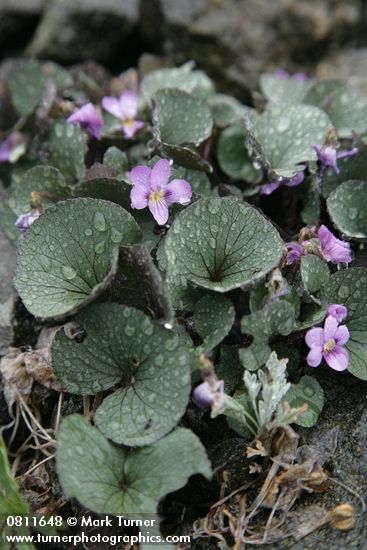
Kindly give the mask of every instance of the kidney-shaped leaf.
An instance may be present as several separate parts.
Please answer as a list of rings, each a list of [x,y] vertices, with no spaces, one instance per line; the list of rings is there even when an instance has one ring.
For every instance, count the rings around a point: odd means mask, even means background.
[[[211,350],[223,340],[229,332],[235,320],[235,310],[231,301],[224,296],[217,294],[208,294],[199,300],[195,307],[193,318],[195,328],[203,339],[203,342],[200,347],[200,351],[207,352]]]
[[[94,305],[80,313],[76,320],[86,335],[82,343],[69,338],[60,330],[52,347],[52,364],[57,376],[67,391],[80,394],[94,394],[119,383],[122,387],[105,399],[97,411],[95,419],[97,425],[106,436],[117,442],[135,446],[148,444],[161,438],[175,426],[183,414],[189,399],[190,387],[190,368],[186,351],[181,345],[177,334],[156,324],[145,314],[132,308],[115,304]]]
[[[181,90],[175,89],[164,89],[156,92],[153,99],[155,104],[154,117],[154,133],[156,138],[161,142],[172,145],[192,144],[197,146],[211,135],[213,124],[213,119],[209,108],[205,102]]]
[[[78,124],[73,124],[65,122],[56,122],[52,128],[49,139],[50,159],[50,163],[61,171],[66,180],[72,182],[83,178],[85,171],[84,159],[87,149],[86,140],[86,136]]]
[[[43,166],[39,165],[34,167],[27,171],[21,179],[14,181],[12,194],[9,200],[9,204],[16,214],[19,215],[29,212],[31,199],[45,208],[64,198],[67,198],[70,194],[70,189],[67,185],[63,176],[59,170],[51,166]],[[36,197],[31,195],[37,193]]]
[[[331,219],[341,232],[347,237],[357,240],[367,240],[367,181],[350,180],[343,183],[333,192],[329,196],[327,202],[327,206]]]
[[[16,287],[25,305],[33,315],[46,318],[56,317],[71,313],[97,296],[105,287],[113,270],[117,265],[118,249],[121,244],[131,244],[140,240],[141,234],[135,221],[130,214],[116,204],[107,201],[85,198],[79,198],[61,202],[49,208],[33,223],[20,243]]]
[[[272,225],[255,209],[232,198],[203,198],[192,205],[177,216],[166,238],[165,249],[168,262],[168,271],[199,286],[220,292],[224,292],[253,283],[264,277],[268,272],[278,264],[281,254],[282,242],[279,235]]]
[[[309,294],[313,294],[321,289],[325,285],[327,284],[329,279],[330,273],[327,264],[316,255],[306,255],[301,258],[301,267],[300,271],[303,285],[305,289]]]
[[[363,380],[367,380],[367,269],[363,268],[353,268],[346,270],[338,271],[331,276],[328,284],[324,287],[323,292],[326,299],[329,304],[334,303],[344,304],[348,310],[348,318],[344,321],[350,332],[350,339],[345,346],[349,352],[349,364],[348,369],[350,373]]]
[[[62,423],[58,439],[57,468],[61,484],[67,496],[77,498],[83,505],[97,513],[122,514],[140,517],[145,514],[156,514],[158,502],[167,494],[184,486],[191,475],[199,473],[210,479],[211,475],[211,467],[203,446],[197,437],[187,429],[179,428],[151,447],[136,450],[132,452],[115,446],[106,439],[97,428],[90,425],[82,416],[74,414],[66,418]]]
[[[332,124],[338,131],[340,137],[344,138],[351,137],[353,131],[359,133],[363,133],[367,131],[367,103],[357,90],[344,82],[335,80],[325,80],[323,81],[315,82],[309,90],[304,100],[305,103],[316,106],[323,109],[327,112]]]
[[[156,91],[166,88],[176,88],[200,97],[206,97],[211,95],[214,91],[213,83],[203,71],[193,70],[194,65],[191,61],[179,67],[171,68],[165,68],[153,71],[144,77],[141,86],[140,95],[142,103],[146,103],[153,96]]]
[[[309,80],[300,80],[290,77],[280,77],[275,74],[266,73],[261,75],[260,80],[260,87],[262,92],[269,101],[275,105],[294,105],[302,103],[305,95],[310,85]]]
[[[331,125],[330,118],[320,109],[306,105],[291,106],[285,107],[274,107],[261,114],[252,113],[247,121],[248,137],[248,148],[254,150],[258,156],[257,160],[261,162],[266,170],[273,176],[286,177],[291,177],[301,170],[299,163],[316,160],[316,154],[311,145],[315,144],[319,146],[323,144],[326,131]],[[261,151],[261,156],[257,151]]]
[[[12,102],[17,112],[21,116],[28,116],[37,106],[41,102],[46,78],[42,71],[42,66],[38,63],[34,61],[30,61],[29,63],[19,69],[11,75],[8,84]]]
[[[307,404],[308,408],[306,412],[301,415],[297,418],[296,424],[305,427],[311,427],[315,425],[322,410],[324,403],[324,393],[322,388],[318,381],[309,376],[303,376],[298,384],[292,384],[285,397],[285,401],[287,401],[292,408],[297,408],[301,407],[305,404]]]

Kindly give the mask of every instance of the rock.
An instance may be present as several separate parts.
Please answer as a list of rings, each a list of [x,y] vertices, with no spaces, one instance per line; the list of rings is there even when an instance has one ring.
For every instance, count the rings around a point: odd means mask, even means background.
[[[160,0],[164,52],[180,63],[192,58],[216,80],[222,90],[234,92],[239,96],[243,95],[243,90],[250,91],[256,88],[259,74],[265,70],[272,70],[278,66],[294,70],[307,67],[311,68],[317,60],[331,50],[333,45],[354,37],[361,17],[361,8],[359,0],[353,0],[347,3],[341,0],[311,0],[276,0],[272,2],[265,0],[192,0],[184,2],[178,2],[174,0]]]
[[[91,59],[95,60],[110,66],[117,59],[120,66],[124,64],[133,64],[136,39],[136,33],[133,37],[138,21],[138,0],[77,0],[70,2],[66,0],[53,0],[47,3],[47,7],[43,18],[32,41],[27,49],[28,55],[45,58],[51,58],[56,61],[67,63]]]
[[[47,0],[0,0],[0,51],[7,54],[21,51],[26,45],[37,25],[41,14]]]
[[[6,354],[13,340],[13,320],[16,297],[15,291],[13,287],[13,279],[15,274],[16,262],[16,250],[13,244],[7,239],[2,231],[0,231],[0,256],[1,260],[0,265],[0,355]]]

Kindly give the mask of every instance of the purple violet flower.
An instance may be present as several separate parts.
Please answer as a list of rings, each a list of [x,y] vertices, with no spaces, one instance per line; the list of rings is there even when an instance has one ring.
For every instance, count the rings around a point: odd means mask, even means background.
[[[131,208],[142,209],[148,207],[156,221],[159,225],[163,225],[167,222],[169,214],[168,210],[168,206],[174,203],[186,204],[190,201],[192,194],[192,190],[190,185],[187,181],[180,179],[174,179],[169,183],[171,169],[169,161],[165,159],[161,159],[156,163],[152,169],[143,165],[137,166],[131,170],[130,176],[133,186],[130,194],[131,204]]]
[[[144,122],[136,119],[138,112],[138,97],[135,92],[127,90],[122,93],[118,99],[114,97],[107,96],[102,99],[102,107],[108,112],[117,118],[121,121],[120,127],[123,131],[126,138],[132,139],[136,132],[144,126]]]
[[[309,366],[314,367],[319,366],[323,358],[331,368],[337,371],[343,371],[347,369],[349,361],[349,355],[347,350],[342,347],[347,343],[350,337],[347,327],[344,325],[339,326],[337,321],[333,316],[328,316],[325,320],[324,327],[313,328],[306,333],[305,340],[310,350],[307,356],[307,362]]]
[[[224,403],[224,380],[218,380],[215,373],[210,373],[206,378],[206,380],[194,389],[192,397],[195,403],[199,408],[204,409],[208,409],[213,407],[220,408]]]
[[[288,242],[290,243],[286,243],[287,251],[288,249],[287,260],[287,265],[291,265],[296,262],[300,260],[301,256],[304,255],[305,249],[304,251],[304,247],[300,244],[295,242]]]
[[[281,182],[272,182],[265,184],[261,186],[260,193],[264,195],[269,195],[281,186],[285,186],[290,187],[298,186],[304,179],[304,172],[300,172],[291,178],[286,178]]]
[[[0,143],[0,163],[11,162],[16,162],[19,157],[23,155],[26,149],[24,136],[18,132],[14,132],[8,136],[5,140]]]
[[[101,132],[103,125],[103,121],[102,117],[100,113],[95,106],[91,103],[87,103],[73,113],[67,118],[67,122],[74,124],[79,123],[82,129],[88,134],[98,140],[102,139],[101,138]]]
[[[320,176],[323,176],[328,169],[328,168],[332,168],[335,174],[340,174],[340,169],[338,168],[337,161],[344,158],[356,155],[358,152],[358,148],[354,148],[348,151],[338,152],[334,145],[325,145],[321,148],[316,145],[312,145],[317,155],[318,160],[321,165],[320,172]]]
[[[32,211],[25,214],[19,216],[16,221],[15,224],[16,227],[21,230],[22,233],[25,233],[30,226],[35,220],[39,218],[40,214],[41,213],[37,210],[32,210]]]
[[[303,82],[307,80],[307,76],[305,73],[301,72],[296,73],[292,75],[289,74],[287,70],[281,69],[279,69],[274,72],[274,76],[281,78],[290,78],[296,81]]]
[[[344,305],[340,304],[330,304],[327,311],[327,315],[332,317],[335,318],[338,323],[341,323],[347,316],[347,309]]]
[[[321,249],[321,253],[324,260],[335,264],[342,263],[350,263],[352,259],[350,244],[341,240],[336,238],[331,231],[327,229],[326,225],[321,225],[318,231],[318,236],[320,241]]]

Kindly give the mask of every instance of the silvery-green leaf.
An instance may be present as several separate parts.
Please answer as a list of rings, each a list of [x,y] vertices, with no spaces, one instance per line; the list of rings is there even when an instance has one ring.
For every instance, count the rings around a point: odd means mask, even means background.
[[[334,191],[330,194],[327,200],[327,206],[330,217],[341,233],[350,239],[367,241],[367,181],[350,180],[344,182]]]
[[[154,264],[153,260],[147,247],[145,244],[136,244],[129,246],[124,246],[120,247],[119,256],[119,269],[114,281],[112,289],[113,301],[134,307],[143,311],[158,321],[162,324],[172,324],[174,315],[173,309],[166,289],[159,271]]]
[[[70,194],[70,189],[67,185],[63,176],[59,170],[51,166],[47,166],[39,165],[27,171],[20,180],[13,183],[11,196],[9,200],[9,204],[13,210],[18,216],[27,212],[30,210],[31,195],[35,191],[38,195],[37,202],[42,204],[43,208],[54,205],[58,201],[67,198]]]
[[[349,362],[348,371],[355,376],[363,380],[367,380],[367,269],[363,268],[349,268],[351,269],[338,271],[331,276],[328,285],[324,286],[323,293],[328,304],[337,303],[345,305],[348,311],[348,318],[342,323],[347,325],[350,332],[350,339],[345,346],[349,353]]]
[[[338,161],[339,174],[335,174],[333,170],[329,169],[324,175],[321,180],[322,186],[322,194],[324,198],[327,198],[331,192],[335,190],[340,184],[348,180],[363,180],[366,178],[367,168],[367,152],[362,151],[354,156],[345,158]]]
[[[309,376],[303,376],[298,384],[292,384],[285,397],[284,401],[288,402],[291,408],[299,408],[306,404],[307,404],[308,408],[306,412],[298,416],[296,423],[297,424],[304,427],[311,427],[315,425],[323,408],[324,402],[324,393],[322,388],[318,381]]]
[[[57,468],[61,484],[67,496],[76,498],[86,507],[98,513],[135,516],[140,517],[145,514],[155,514],[160,500],[167,494],[184,486],[191,475],[200,473],[207,478],[211,478],[211,468],[203,446],[195,435],[187,429],[179,428],[154,445],[146,448],[130,451],[112,444],[104,437],[98,429],[90,425],[82,416],[73,414],[64,419],[59,432],[57,456]]]
[[[232,178],[240,180],[244,180],[251,183],[258,183],[262,177],[262,171],[255,168],[245,147],[245,130],[243,121],[239,121],[225,129],[220,136],[217,147],[218,162],[221,169],[226,174]]]
[[[298,319],[296,319],[294,329],[296,331],[301,331],[316,325],[320,324],[324,319],[326,315],[328,305],[323,298],[321,305],[313,303],[307,304],[303,304],[302,312]]]
[[[47,79],[51,79],[54,84],[55,84],[57,88],[65,89],[66,88],[70,88],[73,84],[73,79],[67,70],[62,67],[56,63],[51,61],[47,61],[46,63],[43,63],[42,68],[43,73]]]
[[[191,387],[190,372],[186,350],[182,345],[177,334],[154,323],[147,315],[135,309],[115,304],[99,304],[82,311],[75,320],[86,335],[82,342],[70,339],[60,330],[52,347],[52,363],[55,374],[68,392],[86,395],[106,390],[117,384],[122,386],[103,400],[95,415],[95,423],[104,434],[115,442],[131,446],[140,446],[149,444],[161,438],[174,428],[185,411],[188,402]]]
[[[265,97],[274,105],[294,105],[301,104],[310,86],[310,82],[306,80],[302,81],[295,79],[291,77],[287,78],[283,78],[271,73],[265,73],[260,76],[260,88]]]
[[[313,294],[320,290],[324,286],[328,283],[330,275],[329,269],[326,263],[322,259],[315,255],[306,255],[301,258],[301,275],[303,284],[305,289],[308,294]]]
[[[244,368],[239,358],[239,345],[226,345],[222,344],[220,350],[220,357],[219,364],[215,367],[215,371],[219,379],[223,379],[225,383],[225,392],[230,393],[236,389],[242,380]]]
[[[250,108],[243,105],[236,99],[230,96],[223,94],[216,94],[209,98],[208,103],[211,109],[215,125],[219,128],[224,128],[238,121],[241,121],[243,126],[243,117],[246,112],[250,110]]]
[[[311,145],[317,145],[321,147],[324,141],[326,131],[331,125],[330,118],[320,109],[306,105],[297,105],[285,107],[274,107],[261,114],[251,113],[246,122],[248,135],[248,148],[253,149],[253,153],[266,170],[270,178],[291,177],[303,169],[301,163],[316,160],[317,156]]]
[[[145,76],[142,81],[140,91],[140,97],[143,104],[148,102],[150,98],[154,95],[156,91],[166,88],[172,88],[179,89],[192,94],[196,96],[206,98],[214,93],[214,87],[212,82],[204,72],[197,70],[193,70],[194,62],[188,62],[178,68],[165,68],[154,71]]]
[[[86,140],[86,136],[83,132],[78,124],[73,124],[65,122],[56,122],[53,126],[49,138],[49,146],[50,154],[49,163],[59,169],[66,180],[72,182],[83,178],[85,171],[84,159],[87,149]]]
[[[362,134],[367,131],[367,102],[358,91],[345,82],[334,80],[322,80],[313,84],[306,95],[304,102],[322,109],[328,114],[332,124],[338,131],[339,136],[343,138],[347,138],[352,136],[352,131]]]
[[[157,140],[166,144],[177,146],[191,144],[197,146],[211,135],[213,124],[213,120],[210,110],[205,102],[181,90],[175,89],[164,89],[156,92],[153,97],[155,106],[153,118],[154,120],[154,135]]]
[[[203,339],[203,343],[199,346],[201,352],[206,352],[210,351],[224,339],[230,331],[235,319],[235,310],[231,301],[227,298],[219,294],[208,294],[197,302],[194,311],[193,319],[194,325],[199,334]]]
[[[250,370],[256,370],[266,363],[271,352],[268,341],[270,337],[279,334],[285,336],[289,335],[292,331],[294,327],[295,310],[293,305],[289,302],[285,300],[279,300],[263,309],[249,315],[243,317],[241,321],[241,331],[245,334],[252,335],[253,341],[248,348],[240,348],[240,358],[245,369]]]
[[[211,196],[212,192],[210,182],[208,177],[205,172],[187,168],[174,164],[172,168],[171,175],[171,179],[183,179],[189,182],[194,193],[200,195]]]
[[[8,82],[8,87],[13,105],[18,114],[23,117],[31,114],[42,100],[43,91],[46,80],[45,76],[42,71],[42,66],[37,62],[31,61],[11,75]]]
[[[320,218],[321,214],[320,183],[317,177],[307,177],[302,185],[298,187],[298,192],[302,202],[302,208],[300,213],[304,224],[312,224],[316,222]]]
[[[113,178],[95,178],[97,179],[88,180],[81,182],[73,187],[72,192],[75,197],[88,197],[98,199],[109,200],[121,206],[127,210],[129,210],[131,205],[130,194],[132,186],[126,182]]]
[[[281,254],[282,242],[276,230],[255,208],[231,198],[202,198],[179,214],[175,219],[165,239],[165,252],[167,259],[167,271],[198,286],[219,292],[224,292],[247,285],[253,284],[264,277],[268,272],[278,264]]]
[[[9,240],[16,242],[20,235],[20,231],[15,225],[17,217],[13,210],[9,204],[9,194],[0,186],[0,226],[6,235]]]
[[[117,267],[118,248],[122,244],[131,244],[140,240],[141,236],[140,230],[131,215],[119,206],[111,202],[87,198],[79,198],[61,202],[49,208],[33,223],[20,243],[16,287],[25,305],[33,315],[46,318],[56,317],[69,314],[92,300],[105,289]]]
[[[153,143],[158,153],[159,152],[161,156],[173,159],[177,164],[189,169],[196,171],[202,171],[210,174],[213,170],[211,164],[201,156],[198,149],[192,145],[173,145],[157,140]]]
[[[126,153],[125,153],[116,147],[114,146],[108,148],[104,155],[103,160],[103,164],[112,168],[116,170],[119,177],[125,177],[126,172],[129,170],[129,165]]]

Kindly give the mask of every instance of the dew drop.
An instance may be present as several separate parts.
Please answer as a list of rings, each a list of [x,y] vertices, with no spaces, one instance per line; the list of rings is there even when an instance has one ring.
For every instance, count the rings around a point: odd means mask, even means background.
[[[106,230],[106,222],[104,214],[101,212],[97,211],[94,216],[94,225],[97,231],[98,231],[102,232]]]
[[[76,271],[70,266],[63,266],[61,269],[63,275],[66,279],[70,280],[74,279],[77,275]]]

